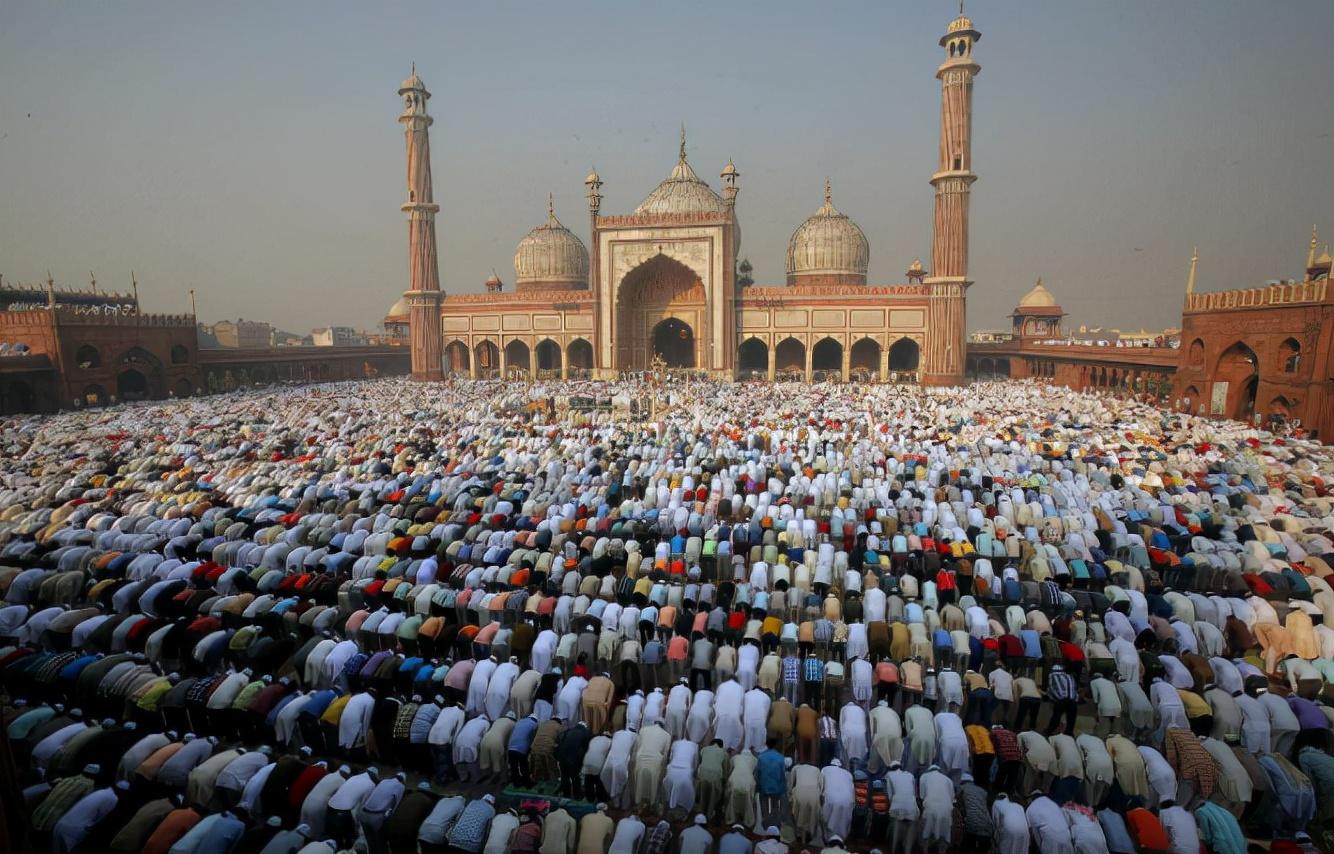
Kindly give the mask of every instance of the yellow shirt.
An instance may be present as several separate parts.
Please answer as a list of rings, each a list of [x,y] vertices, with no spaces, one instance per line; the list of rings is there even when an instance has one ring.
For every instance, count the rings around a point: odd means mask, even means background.
[[[338,725],[345,707],[351,698],[351,694],[344,694],[333,701],[326,710],[321,717],[321,721],[334,726]]]

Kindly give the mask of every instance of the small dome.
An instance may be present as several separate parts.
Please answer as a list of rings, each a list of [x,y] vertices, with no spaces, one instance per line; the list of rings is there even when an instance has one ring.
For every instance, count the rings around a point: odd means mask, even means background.
[[[950,34],[962,30],[970,30],[974,27],[971,19],[961,14],[949,24],[947,29]]]
[[[415,71],[415,64],[409,76],[401,84],[399,90],[399,95],[407,91],[414,90],[425,92],[426,90],[423,82]]]
[[[730,158],[722,171],[720,177],[724,178],[731,177],[739,177],[740,174]]]
[[[1019,301],[1018,308],[1048,308],[1057,306],[1055,298],[1043,285],[1040,278],[1035,286]]]
[[[598,184],[602,183],[600,177],[594,167],[586,177],[584,183],[587,185]]]
[[[1331,256],[1329,244],[1327,244],[1323,252],[1316,260],[1317,266],[1330,267],[1333,262],[1334,264],[1334,257]]]
[[[398,299],[387,312],[386,317],[404,317],[408,316],[410,309],[406,297]]]
[[[547,221],[531,231],[520,242],[516,250],[514,261],[516,286],[535,284],[566,286],[586,286],[589,266],[588,252],[581,240],[561,224],[554,215],[554,206],[550,201]]]
[[[787,271],[789,277],[810,276],[853,277],[865,283],[869,261],[869,244],[861,228],[847,216],[834,208],[829,184],[827,180],[824,204],[795,230],[788,244]]]
[[[686,159],[685,138],[683,129],[678,163],[667,179],[658,185],[633,212],[637,215],[652,215],[690,213],[726,213],[726,206],[721,197],[696,175]]]

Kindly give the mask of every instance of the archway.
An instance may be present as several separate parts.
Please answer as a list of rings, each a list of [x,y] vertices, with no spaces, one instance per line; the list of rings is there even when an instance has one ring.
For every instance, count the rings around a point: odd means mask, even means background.
[[[82,398],[84,405],[89,406],[97,406],[104,405],[107,401],[107,395],[104,387],[99,384],[90,384],[83,389]]]
[[[694,332],[688,324],[677,318],[667,318],[656,324],[652,331],[651,343],[653,360],[660,360],[669,368],[695,368],[695,341]]]
[[[776,372],[780,374],[796,374],[804,377],[805,369],[805,345],[796,338],[787,338],[780,342],[775,351]]]
[[[1203,367],[1205,359],[1205,345],[1201,338],[1196,338],[1190,343],[1188,351],[1187,363],[1190,367],[1195,368]]]
[[[1295,373],[1299,370],[1302,354],[1300,343],[1294,338],[1289,337],[1282,342],[1279,347],[1279,369],[1285,373]]]
[[[34,408],[35,398],[33,388],[27,381],[15,380],[10,382],[0,400],[0,410],[8,414],[13,413],[31,412]]]
[[[470,354],[467,346],[461,340],[453,340],[446,347],[445,351],[447,368],[451,373],[465,375],[469,372],[470,364]]]
[[[550,339],[544,339],[537,344],[536,351],[537,369],[540,373],[550,375],[558,375],[561,369],[562,358],[559,345]]]
[[[849,355],[850,374],[860,379],[875,379],[880,375],[881,345],[872,338],[862,338],[852,345]],[[976,364],[974,363],[974,375],[976,372]]]
[[[494,378],[499,376],[500,362],[500,356],[498,346],[493,341],[485,340],[477,344],[475,348],[477,367],[477,377],[482,378]]]
[[[754,376],[763,377],[767,375],[768,365],[768,345],[759,338],[749,338],[741,344],[738,350],[738,374],[742,376]]]
[[[994,360],[992,368],[992,376],[996,379],[1009,379],[1011,372],[1009,358],[999,359]]]
[[[95,347],[88,344],[84,344],[77,349],[75,356],[75,361],[79,368],[86,370],[97,369],[101,364],[101,358],[99,350]]]
[[[593,351],[590,343],[583,339],[577,339],[569,344],[567,350],[567,356],[569,367],[568,376],[585,376],[593,368]]]
[[[193,392],[194,388],[192,382],[186,378],[180,378],[174,385],[173,391],[176,397],[181,398],[189,397]],[[272,367],[268,374],[273,375]],[[270,378],[269,382],[275,381],[275,378]]]
[[[889,370],[900,372],[911,372],[918,370],[920,352],[918,344],[910,338],[902,338],[891,346],[889,354]]]
[[[636,371],[647,369],[657,355],[673,367],[694,367],[704,361],[703,353],[697,352],[696,327],[706,308],[703,284],[698,274],[688,266],[663,254],[658,254],[631,270],[619,283],[615,304],[615,367],[620,370]]]
[[[1280,395],[1270,401],[1268,408],[1268,413],[1271,417],[1276,416],[1286,419],[1291,418],[1294,407],[1293,403],[1284,396]]]
[[[505,365],[506,373],[509,374],[517,370],[527,374],[531,372],[531,362],[529,346],[524,342],[516,339],[508,343],[505,347]]]
[[[139,401],[147,398],[149,389],[148,379],[141,371],[132,368],[120,372],[117,377],[117,393],[120,400],[125,401]]]
[[[836,381],[841,380],[843,348],[839,342],[832,338],[827,337],[817,341],[812,350],[812,370],[813,378]]]
[[[1250,420],[1254,413],[1259,377],[1259,360],[1254,351],[1243,342],[1238,341],[1229,347],[1221,354],[1213,375],[1214,381],[1210,409],[1211,414],[1220,415],[1242,421]]]

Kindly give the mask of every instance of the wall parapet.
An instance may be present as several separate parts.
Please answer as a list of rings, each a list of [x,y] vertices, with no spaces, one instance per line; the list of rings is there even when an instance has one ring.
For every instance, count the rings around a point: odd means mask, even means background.
[[[1274,284],[1256,288],[1249,288],[1224,291],[1187,294],[1184,309],[1186,313],[1321,303],[1325,301],[1328,293],[1328,279],[1290,284]]]

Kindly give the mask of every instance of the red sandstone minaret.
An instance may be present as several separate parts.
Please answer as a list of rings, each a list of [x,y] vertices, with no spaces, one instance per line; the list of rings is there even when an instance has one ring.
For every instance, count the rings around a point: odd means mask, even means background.
[[[965,299],[970,280],[968,276],[968,218],[970,185],[977,179],[971,169],[971,124],[973,80],[981,68],[973,60],[973,49],[981,36],[960,8],[960,15],[950,23],[940,42],[947,54],[936,75],[942,84],[941,128],[938,169],[929,181],[935,189],[931,274],[923,281],[930,289],[927,324],[928,335],[923,374],[924,383],[934,385],[962,384],[966,325]]]
[[[428,130],[433,121],[427,112],[426,105],[430,95],[414,70],[397,91],[404,100],[404,110],[398,120],[404,126],[407,156],[407,183],[409,198],[400,208],[408,214],[411,288],[404,293],[409,309],[412,378],[421,381],[443,380],[443,350],[440,311],[441,295],[438,274],[437,249],[434,217],[439,208],[433,201]]]

